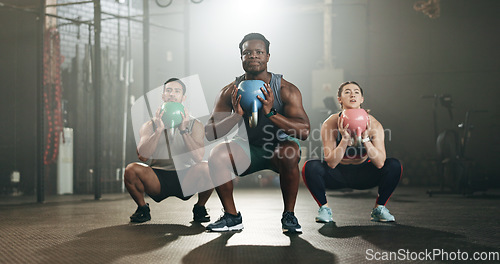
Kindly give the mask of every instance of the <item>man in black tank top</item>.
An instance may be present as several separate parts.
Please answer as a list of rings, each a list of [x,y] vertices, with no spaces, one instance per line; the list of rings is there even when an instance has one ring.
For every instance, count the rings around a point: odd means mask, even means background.
[[[239,136],[230,141],[217,145],[212,151],[208,160],[211,177],[225,211],[219,220],[207,226],[208,231],[218,231],[239,230],[243,229],[241,214],[237,211],[233,197],[233,186],[231,173],[242,176],[264,169],[270,169],[280,173],[280,182],[284,203],[284,211],[281,219],[283,232],[301,233],[301,227],[294,215],[294,211],[300,176],[298,165],[300,158],[300,147],[297,139],[303,140],[307,139],[310,129],[309,119],[303,108],[301,93],[295,85],[283,79],[281,75],[268,72],[267,65],[270,57],[269,50],[269,41],[262,35],[258,33],[250,33],[244,37],[239,46],[242,64],[245,74],[239,77],[221,90],[213,112],[205,128],[206,138],[211,141],[219,138],[223,138],[239,123]],[[244,80],[261,80],[265,82],[265,87],[261,88],[265,98],[257,97],[262,103],[262,107],[259,111],[258,126],[254,128],[248,128],[248,118],[240,104],[241,96],[237,97],[237,84]],[[247,126],[247,137],[241,137],[242,122]]]

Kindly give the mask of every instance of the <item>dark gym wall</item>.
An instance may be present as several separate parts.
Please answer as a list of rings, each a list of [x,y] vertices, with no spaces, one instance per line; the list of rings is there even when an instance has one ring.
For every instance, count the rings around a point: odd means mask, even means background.
[[[500,8],[500,1],[490,0],[440,0],[441,14],[439,18],[432,19],[412,9],[414,0],[385,0],[381,1],[357,1],[361,5],[350,5],[345,1],[334,1],[334,6],[333,31],[334,43],[333,52],[336,56],[336,66],[345,69],[345,79],[359,81],[365,88],[365,108],[372,109],[372,113],[390,130],[390,141],[386,138],[388,155],[397,157],[403,161],[405,168],[403,184],[425,185],[438,183],[434,161],[436,151],[433,124],[433,99],[421,99],[422,95],[451,94],[454,102],[453,119],[449,118],[448,110],[439,104],[437,110],[438,132],[448,129],[457,129],[457,125],[464,121],[465,113],[470,110],[485,110],[489,112],[472,114],[470,121],[475,126],[465,153],[467,157],[475,160],[476,164],[472,172],[475,177],[488,177],[498,183],[500,176],[492,164],[496,162],[495,146],[500,145],[500,141],[494,132],[500,128],[500,108],[497,102],[500,85],[500,54],[497,50],[500,45],[500,39],[497,32],[500,25],[500,18],[496,13]]]
[[[34,194],[36,183],[35,172],[37,154],[36,150],[37,108],[37,74],[38,52],[37,33],[39,28],[37,14],[25,12],[7,8],[0,8],[0,29],[0,78],[1,88],[0,118],[2,125],[0,136],[0,194],[11,193],[14,186],[10,183],[10,176],[13,171],[20,171],[21,181],[18,186],[25,194]],[[21,1],[2,1],[7,4],[24,5],[38,7],[40,1],[25,0]]]
[[[392,133],[392,139],[388,146],[389,154],[400,157],[406,164],[405,176],[410,184],[425,184],[434,182],[430,159],[435,158],[435,142],[433,126],[433,101],[429,99],[420,99],[422,95],[451,94],[454,102],[453,120],[450,120],[447,110],[439,104],[437,108],[438,118],[438,132],[447,129],[456,129],[457,124],[464,121],[466,110],[488,110],[488,113],[472,114],[471,121],[475,128],[472,132],[471,139],[466,150],[466,156],[475,160],[477,164],[473,171],[474,176],[480,177],[486,175],[498,179],[498,173],[491,164],[495,164],[495,145],[500,145],[494,133],[499,127],[500,109],[496,100],[499,93],[500,54],[497,50],[500,40],[497,36],[500,19],[495,10],[499,10],[500,2],[492,0],[477,1],[463,0],[441,1],[441,16],[436,19],[431,19],[411,9],[414,1],[367,1],[368,12],[351,13],[337,19],[345,22],[362,14],[367,16],[366,37],[365,47],[355,48],[347,41],[339,47],[339,67],[346,69],[352,79],[361,80],[366,86],[366,108],[372,108],[373,112]],[[347,36],[346,32],[341,32],[336,36]]]

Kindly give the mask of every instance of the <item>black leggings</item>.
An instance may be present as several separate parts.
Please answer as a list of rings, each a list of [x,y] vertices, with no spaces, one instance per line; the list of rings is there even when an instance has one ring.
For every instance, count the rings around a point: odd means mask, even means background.
[[[361,190],[368,189],[378,186],[378,197],[376,203],[380,205],[385,205],[395,189],[402,175],[402,168],[401,164],[397,159],[391,158],[387,158],[382,168],[378,169],[368,160],[361,164],[357,165],[345,165],[339,164],[334,168],[329,167],[326,162],[318,160],[310,160],[305,163],[302,170],[302,175],[304,182],[320,207],[327,203],[325,189],[337,189],[348,188]]]

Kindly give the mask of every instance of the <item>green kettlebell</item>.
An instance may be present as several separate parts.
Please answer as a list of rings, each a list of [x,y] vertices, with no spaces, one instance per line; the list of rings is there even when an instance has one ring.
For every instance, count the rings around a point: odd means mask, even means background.
[[[182,117],[181,113],[184,114],[184,107],[181,103],[173,102],[165,102],[162,106],[163,115],[162,116],[162,120],[166,128],[174,128],[180,125],[182,121]]]

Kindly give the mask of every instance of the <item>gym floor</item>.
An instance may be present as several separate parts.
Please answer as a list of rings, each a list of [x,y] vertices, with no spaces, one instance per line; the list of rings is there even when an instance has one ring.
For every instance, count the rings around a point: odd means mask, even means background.
[[[423,263],[436,261],[454,263],[465,257],[472,259],[475,255],[489,260],[496,258],[492,263],[497,263],[500,250],[500,216],[499,211],[500,190],[491,190],[468,197],[457,195],[436,195],[429,198],[425,189],[398,187],[387,205],[398,221],[392,224],[370,222],[370,212],[375,200],[376,190],[345,192],[328,192],[329,203],[333,210],[335,223],[320,224],[313,221],[318,209],[307,189],[300,187],[296,206],[296,214],[303,229],[303,235],[286,235],[281,232],[282,197],[279,188],[264,188],[258,189],[236,188],[234,194],[237,207],[242,213],[244,230],[240,232],[212,233],[205,232],[206,223],[200,224],[193,223],[191,210],[196,198],[184,202],[175,198],[169,198],[158,204],[147,198],[151,206],[152,220],[142,224],[128,224],[129,217],[137,207],[127,194],[104,194],[102,200],[96,201],[88,196],[62,196],[51,198],[46,204],[0,204],[0,263],[367,263],[390,257],[389,263],[417,260]],[[222,213],[219,200],[215,192],[207,204],[212,220],[216,220]]]

